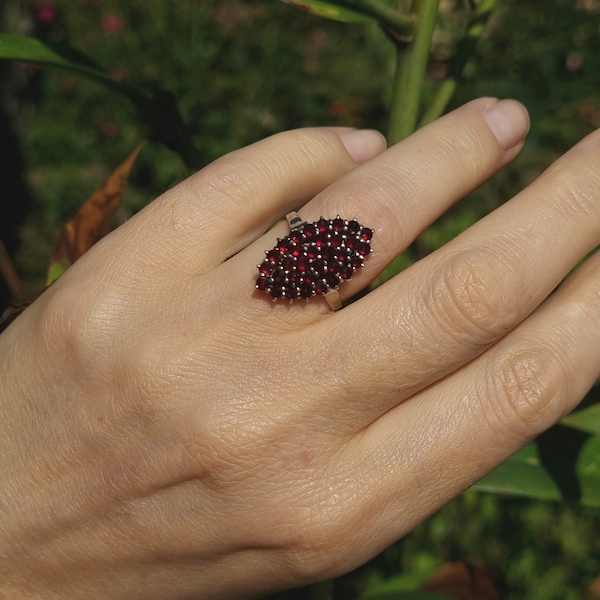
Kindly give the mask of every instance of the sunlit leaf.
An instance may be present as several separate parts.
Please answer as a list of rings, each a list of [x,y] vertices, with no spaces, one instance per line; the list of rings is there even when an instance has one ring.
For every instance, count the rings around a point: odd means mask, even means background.
[[[567,499],[579,502],[584,505],[600,507],[600,437],[564,426],[556,426],[540,437],[538,441],[525,447],[476,484],[474,488],[482,491],[557,501]]]
[[[503,494],[533,497],[545,500],[560,500],[560,492],[556,484],[541,465],[535,444],[530,444],[518,452],[473,486],[477,490]]]
[[[600,404],[593,404],[593,405],[585,407],[570,414],[562,420],[563,424],[580,430],[600,436]]]
[[[123,88],[124,86],[110,79],[107,75],[97,64],[84,54],[65,44],[58,44],[29,36],[10,34],[0,34],[0,59],[7,60],[14,60],[54,66],[63,68],[100,81],[112,88]]]
[[[281,0],[286,3],[321,17],[342,22],[353,23],[374,21],[375,17],[369,14],[349,1],[341,0]]]
[[[47,279],[47,285],[53,283],[71,265],[112,229],[113,217],[120,203],[132,168],[145,142],[137,146],[128,158],[114,171],[100,188],[84,203],[75,216],[64,227],[50,264]]]

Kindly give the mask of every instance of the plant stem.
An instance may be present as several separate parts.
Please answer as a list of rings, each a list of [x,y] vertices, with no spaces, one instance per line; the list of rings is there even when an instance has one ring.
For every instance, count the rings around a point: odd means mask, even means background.
[[[8,287],[14,302],[19,303],[25,299],[25,292],[21,280],[7,251],[2,241],[0,239],[0,271]]]
[[[415,130],[418,118],[421,96],[438,9],[439,0],[415,0],[414,6],[415,22],[414,39],[411,45],[407,49],[397,48],[397,63],[392,100],[388,133],[388,143],[393,144],[405,138]]]
[[[412,33],[413,29],[413,20],[411,16],[395,10],[380,0],[354,0],[354,4],[365,10],[368,13],[376,17],[380,23],[384,24],[391,29],[404,35],[408,35]]]
[[[440,117],[445,111],[456,90],[461,79],[466,63],[473,54],[476,45],[484,32],[488,19],[497,7],[498,0],[483,0],[470,19],[463,37],[458,45],[456,52],[450,64],[447,76],[440,86],[425,113],[420,123],[420,127]]]

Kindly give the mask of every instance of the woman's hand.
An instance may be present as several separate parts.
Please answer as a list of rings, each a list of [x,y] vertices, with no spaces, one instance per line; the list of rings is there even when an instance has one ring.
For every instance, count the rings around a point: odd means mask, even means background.
[[[431,222],[518,154],[529,123],[524,109],[514,102],[483,99],[464,106],[383,153],[383,140],[373,132],[315,129],[280,134],[222,158],[164,195],[92,249],[0,336],[0,596],[13,598],[136,599],[230,598],[331,577],[356,567],[389,545],[572,409],[593,383],[600,371],[600,261],[594,256],[541,305],[575,264],[598,245],[600,230],[600,135],[594,133],[562,158],[527,189],[441,249],[338,313],[332,312],[321,297],[305,302],[275,302],[255,288],[256,266],[288,227],[268,228],[294,207],[309,221],[341,215],[374,229],[371,256],[341,292],[345,300],[363,288]]]

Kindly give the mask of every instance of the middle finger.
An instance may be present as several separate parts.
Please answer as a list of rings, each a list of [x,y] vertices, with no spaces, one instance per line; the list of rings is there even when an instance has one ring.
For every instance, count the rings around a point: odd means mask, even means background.
[[[364,268],[355,272],[351,280],[340,285],[341,299],[347,299],[366,285],[426,227],[450,206],[483,182],[518,153],[528,126],[527,113],[517,102],[484,98],[472,102],[447,115],[381,155],[358,167],[326,189],[301,209],[301,216],[308,221],[316,221],[321,215],[331,220],[339,214],[345,219],[356,219],[360,224],[373,230],[372,253],[365,262]],[[313,298],[306,306],[300,299],[294,302],[293,310],[285,310],[290,304],[283,298],[274,305],[266,294],[256,293],[248,306],[248,288],[254,285],[257,273],[255,265],[265,258],[264,253],[274,247],[278,237],[284,237],[289,231],[287,224],[282,224],[264,236],[230,261],[226,268],[239,273],[247,273],[247,285],[239,287],[240,302],[258,318],[265,318],[265,310],[301,327],[329,313],[329,308],[318,298]],[[514,125],[512,129],[505,126],[511,120]]]

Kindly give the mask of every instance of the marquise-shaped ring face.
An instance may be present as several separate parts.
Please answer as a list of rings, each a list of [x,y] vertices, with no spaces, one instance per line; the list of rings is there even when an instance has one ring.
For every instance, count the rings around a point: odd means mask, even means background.
[[[299,227],[292,229],[289,235],[279,240],[274,248],[266,252],[265,260],[258,266],[259,272],[256,288],[268,294],[275,300],[282,298],[291,302],[301,298],[307,300],[316,295],[325,295],[329,292],[337,289],[342,282],[350,280],[354,272],[364,265],[364,260],[371,251],[370,242],[373,234],[372,230],[359,224],[356,220],[344,220],[338,216],[334,219],[326,219],[322,217],[315,223],[303,223]]]

